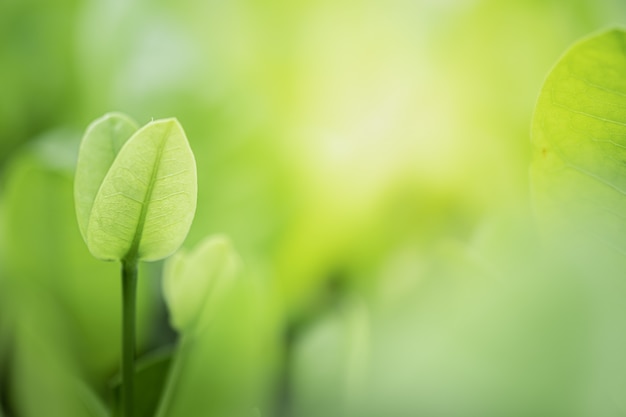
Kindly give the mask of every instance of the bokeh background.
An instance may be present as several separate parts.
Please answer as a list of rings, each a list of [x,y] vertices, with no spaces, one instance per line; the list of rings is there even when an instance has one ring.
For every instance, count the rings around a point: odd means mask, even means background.
[[[220,403],[252,401],[261,416],[588,417],[620,416],[626,412],[626,283],[613,268],[599,261],[585,267],[559,260],[544,249],[533,219],[528,180],[530,126],[534,104],[546,74],[570,44],[584,35],[624,23],[626,6],[619,0],[177,0],[3,0],[0,4],[0,415],[19,417],[65,416],[77,396],[72,382],[77,376],[92,401],[106,404],[119,359],[119,266],[93,260],[78,233],[73,210],[72,177],[80,137],[89,122],[111,110],[126,112],[142,124],[161,117],[177,117],[185,129],[197,161],[199,188],[197,215],[184,247],[192,248],[208,234],[227,234],[241,257],[255,293],[237,296],[217,312],[215,329],[197,353],[197,375],[188,383],[178,416],[223,416]],[[176,344],[160,291],[161,263],[142,266],[139,321],[141,353]]]

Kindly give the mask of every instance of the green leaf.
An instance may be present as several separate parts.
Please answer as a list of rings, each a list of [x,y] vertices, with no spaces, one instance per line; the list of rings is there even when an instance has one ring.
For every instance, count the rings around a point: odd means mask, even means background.
[[[234,416],[249,417],[254,406],[266,407],[269,369],[274,358],[276,334],[271,307],[262,281],[258,281],[245,274],[238,257],[226,238],[217,236],[205,239],[190,253],[180,253],[166,260],[164,275],[164,292],[173,323],[181,334],[174,359],[156,416],[161,417],[188,416]]]
[[[19,290],[27,294],[44,294],[55,299],[61,310],[76,351],[82,374],[88,381],[96,381],[106,377],[120,361],[120,350],[110,348],[121,344],[121,311],[120,282],[109,278],[119,273],[118,265],[100,262],[91,256],[81,236],[74,211],[73,188],[76,157],[81,137],[80,132],[66,135],[57,130],[45,134],[13,157],[11,163],[4,168],[0,225],[4,245],[0,261],[0,291],[4,291],[0,297],[0,322],[5,322],[7,326],[23,321],[21,310],[25,302]],[[158,303],[154,296],[154,279],[142,279],[138,281],[137,332],[138,349],[143,350],[153,334],[152,324],[158,314]],[[160,265],[147,263],[140,266],[141,277],[152,278],[160,276]],[[0,341],[0,351],[4,342]]]
[[[198,323],[208,322],[220,299],[231,286],[235,279],[241,273],[240,260],[228,238],[221,236],[215,236],[204,239],[192,253],[179,252],[166,261],[164,269],[163,288],[166,301],[170,311],[171,321],[173,327],[180,331],[189,331]]]
[[[197,193],[197,186],[195,161],[184,132],[178,121],[172,118],[151,122],[134,133],[119,150],[97,190],[93,203],[89,205],[90,196],[82,198],[84,194],[92,196],[96,176],[76,183],[76,201],[80,222],[86,224],[84,236],[91,253],[97,258],[104,260],[141,259],[149,261],[161,259],[168,256],[178,249],[187,235],[195,212]],[[103,156],[92,146],[84,146],[80,150],[77,178],[88,176],[86,172],[92,169],[90,165],[79,160],[96,161],[101,157],[110,163],[110,158]],[[99,172],[104,171],[103,164],[95,163]]]
[[[101,185],[108,171],[120,150],[126,142],[139,127],[135,121],[120,113],[108,113],[93,122],[87,129],[80,146],[79,156],[76,169],[75,186],[74,190],[78,223],[83,238],[87,241],[87,231],[94,202]]]
[[[594,243],[600,240],[622,252],[626,251],[626,139],[626,39],[624,31],[612,30],[584,40],[573,46],[560,60],[549,75],[543,87],[536,107],[532,131],[532,145],[533,159],[531,175],[535,208],[543,228],[549,235],[558,237],[585,236],[572,242],[587,240],[593,236]]]
[[[81,372],[76,354],[72,348],[68,324],[63,312],[55,299],[48,294],[23,291],[18,293],[22,310],[19,313],[20,320],[16,324],[14,330],[14,348],[8,384],[11,389],[11,401],[18,415],[26,417],[46,416],[55,417],[107,417],[108,413],[100,400],[86,382],[81,379]]]

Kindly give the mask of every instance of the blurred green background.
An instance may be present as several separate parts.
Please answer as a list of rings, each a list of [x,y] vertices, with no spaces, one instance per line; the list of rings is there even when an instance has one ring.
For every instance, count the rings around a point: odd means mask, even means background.
[[[626,5],[617,0],[178,0],[3,0],[0,4],[0,415],[22,417],[87,415],[75,403],[78,392],[89,391],[87,402],[105,402],[119,362],[119,266],[93,260],[79,235],[73,210],[72,177],[80,136],[90,121],[111,110],[126,112],[141,123],[175,115],[185,129],[197,161],[199,188],[197,214],[185,246],[191,248],[215,232],[229,236],[246,266],[246,279],[253,283],[220,309],[214,330],[193,354],[199,376],[187,384],[185,417],[225,417],[218,404],[251,401],[263,416],[588,417],[619,416],[626,411],[626,280],[620,278],[621,266],[598,261],[585,268],[544,251],[533,223],[528,181],[530,122],[535,101],[546,73],[572,42],[594,31],[620,25],[626,17]],[[141,275],[139,327],[142,354],[176,342],[160,292],[161,264],[146,264]],[[75,378],[89,388],[75,390]]]

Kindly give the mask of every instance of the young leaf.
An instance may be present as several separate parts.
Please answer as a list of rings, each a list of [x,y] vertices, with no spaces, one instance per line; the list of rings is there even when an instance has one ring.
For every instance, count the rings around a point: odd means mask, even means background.
[[[205,240],[195,249],[188,254],[180,253],[168,259],[165,266],[164,289],[173,324],[181,334],[163,394],[155,417],[197,416],[238,416],[249,417],[252,407],[265,404],[268,384],[269,369],[272,364],[276,331],[266,289],[257,280],[241,271],[239,259],[228,240],[222,237],[213,237]]]
[[[210,319],[211,313],[219,303],[219,298],[231,285],[240,272],[240,261],[229,240],[223,236],[213,236],[202,241],[194,251],[188,254],[180,252],[168,259],[165,265],[163,283],[164,294],[169,308],[173,327],[180,331],[190,331],[197,322],[205,322]]]
[[[75,164],[81,133],[54,130],[43,135],[13,157],[11,163],[4,168],[1,200],[0,227],[5,245],[0,261],[0,291],[15,287],[31,288],[26,292],[41,294],[56,300],[69,327],[70,339],[75,341],[74,349],[81,354],[81,373],[89,382],[105,378],[120,362],[120,351],[110,348],[120,343],[119,323],[121,316],[120,284],[109,278],[119,272],[119,265],[100,262],[90,256],[79,230],[73,197]],[[157,313],[158,302],[154,298],[152,279],[143,279],[138,281],[137,344],[143,349],[151,334],[151,325]],[[3,321],[8,325],[15,320],[24,321],[16,308],[24,304],[24,300],[12,291],[5,291],[0,298],[0,328]],[[153,264],[143,264],[140,271],[147,278],[155,277],[160,269]],[[0,356],[6,342],[0,329]]]
[[[613,30],[584,40],[571,48],[559,61],[546,80],[537,103],[532,130],[533,161],[531,171],[535,207],[544,228],[553,236],[569,236],[583,232],[586,240],[592,236],[622,251],[626,250],[626,135],[626,36],[622,30]]]
[[[87,241],[87,231],[94,202],[99,189],[108,171],[120,150],[126,142],[139,127],[136,122],[125,115],[120,113],[108,113],[93,122],[88,128],[82,140],[77,163],[75,181],[75,200],[78,223],[83,238]]]
[[[135,132],[119,150],[97,190],[93,203],[89,208],[88,199],[80,198],[85,193],[92,194],[92,188],[80,188],[86,184],[93,186],[94,180],[76,183],[77,207],[82,206],[83,212],[90,208],[88,216],[83,215],[87,220],[85,234],[88,247],[95,257],[104,260],[140,259],[147,260],[157,260],[168,256],[178,249],[188,232],[195,212],[197,188],[195,161],[184,132],[177,120],[172,118],[154,121]],[[98,155],[79,155],[79,159],[96,160]],[[81,147],[81,153],[95,152],[93,147]],[[78,169],[89,170],[90,166],[83,164]],[[84,173],[77,172],[77,177],[88,175]]]

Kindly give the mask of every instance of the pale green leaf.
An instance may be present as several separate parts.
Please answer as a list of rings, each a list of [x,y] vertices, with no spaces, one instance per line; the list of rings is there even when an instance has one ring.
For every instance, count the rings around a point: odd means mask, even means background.
[[[263,286],[263,282],[245,274],[238,257],[226,238],[217,236],[204,240],[190,253],[180,253],[165,261],[164,291],[173,324],[180,331],[180,338],[156,416],[161,417],[192,416],[213,416],[250,417],[252,407],[265,404],[267,391],[267,376],[272,363],[277,331],[268,300],[269,294]]]
[[[12,404],[19,416],[28,417],[48,416],[53,417],[105,417],[109,415],[101,401],[89,385],[83,380],[79,357],[73,353],[71,331],[62,308],[49,294],[24,291],[20,293],[20,319],[14,326],[14,354],[11,360],[11,372],[8,384],[11,388],[11,396]]]
[[[620,30],[613,30],[584,40],[573,46],[559,61],[546,80],[537,103],[532,132],[533,160],[531,171],[535,207],[543,228],[549,235],[562,237],[583,235],[583,240],[600,240],[621,251],[626,251],[626,33]]]
[[[86,234],[88,247],[95,257],[105,260],[116,260],[136,258],[146,260],[157,260],[168,256],[178,249],[187,235],[195,212],[197,193],[196,170],[195,161],[184,132],[177,120],[172,118],[154,121],[141,128],[123,145],[104,178],[93,203]]]
[[[163,281],[164,295],[170,311],[171,321],[173,327],[180,331],[190,330],[198,323],[207,322],[218,304],[218,300],[226,292],[241,271],[239,258],[228,239],[223,236],[213,236],[202,241],[194,251],[190,253],[179,252],[166,261]]]
[[[81,142],[76,170],[74,191],[77,216],[79,227],[83,238],[87,241],[87,228],[95,199],[103,180],[121,148],[139,127],[135,121],[120,113],[108,113],[93,122],[88,128]]]
[[[13,157],[11,163],[4,168],[1,202],[0,228],[5,245],[0,258],[0,281],[1,303],[0,323],[4,321],[10,327],[14,321],[23,322],[19,309],[26,305],[22,295],[16,293],[14,288],[25,288],[25,293],[43,294],[54,299],[63,312],[76,351],[89,353],[81,356],[81,373],[88,381],[96,381],[105,377],[119,364],[121,351],[110,347],[122,344],[120,328],[122,303],[118,281],[109,278],[119,272],[118,265],[99,262],[90,255],[79,231],[73,198],[74,172],[80,134],[62,136],[62,131],[55,131],[45,134]],[[151,326],[156,316],[158,303],[154,296],[154,279],[139,279],[137,291],[137,341],[139,349],[144,349],[152,334]],[[152,278],[160,275],[160,268],[153,264],[144,264],[139,266],[141,277]],[[0,340],[0,351],[6,344],[11,339]],[[23,308],[39,308],[34,304]],[[0,339],[4,336],[0,328]]]

